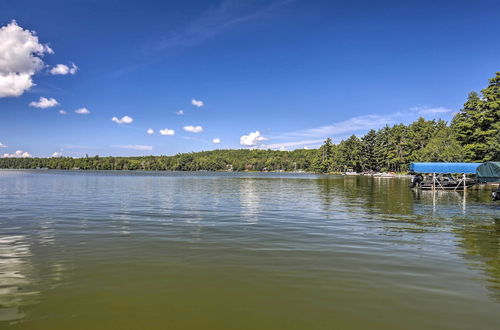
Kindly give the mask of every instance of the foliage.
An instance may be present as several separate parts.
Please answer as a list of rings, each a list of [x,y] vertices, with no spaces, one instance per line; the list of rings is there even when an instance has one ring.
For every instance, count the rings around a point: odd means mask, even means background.
[[[38,168],[59,169],[105,170],[160,170],[193,171],[205,170],[210,171],[223,171],[227,170],[242,171],[248,170],[261,171],[276,171],[311,170],[311,160],[316,158],[317,150],[300,150],[290,151],[258,150],[242,149],[238,150],[219,150],[191,153],[185,153],[172,156],[119,157],[98,157],[72,158],[68,157],[48,158],[0,158],[0,168],[19,168],[34,169]]]
[[[480,95],[474,92],[470,93],[468,99],[463,108],[453,119],[451,127],[453,128],[456,138],[464,148],[467,160],[490,161],[500,159],[500,76],[500,72],[497,72],[495,77],[490,79],[488,87],[482,90]]]

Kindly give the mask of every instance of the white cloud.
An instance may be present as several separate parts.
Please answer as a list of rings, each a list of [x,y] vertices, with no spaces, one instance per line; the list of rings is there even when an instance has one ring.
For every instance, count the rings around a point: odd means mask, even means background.
[[[114,145],[113,147],[125,149],[140,150],[145,151],[149,151],[153,150],[153,148],[152,146],[142,145]]]
[[[86,108],[81,108],[76,110],[75,109],[75,113],[80,114],[90,114],[91,112]]]
[[[64,115],[66,115],[68,113],[64,110],[59,110],[59,114]]]
[[[191,102],[192,105],[197,107],[201,107],[204,106],[204,102],[200,100],[192,99]]]
[[[21,95],[35,85],[33,82],[32,77],[45,66],[42,58],[45,53],[52,54],[53,50],[46,45],[40,43],[34,31],[25,30],[18,25],[16,21],[12,22],[0,28],[0,98],[5,97],[16,97]]]
[[[307,137],[305,136],[314,137],[318,137],[337,136],[341,134],[352,133],[368,130],[373,128],[374,129],[380,128],[386,125],[395,123],[393,116],[369,115],[365,115],[363,116],[354,117],[333,124],[305,130],[293,134],[293,135]]]
[[[264,149],[273,149],[290,148],[303,146],[305,145],[309,145],[322,144],[324,141],[324,139],[318,139],[316,140],[310,140],[300,141],[288,142],[269,144],[263,144],[259,146],[259,148]],[[309,149],[309,147],[305,146],[304,149]]]
[[[215,144],[220,144],[221,142],[220,138],[215,138],[211,141]]]
[[[34,101],[29,104],[29,106],[43,109],[53,107],[59,105],[58,101],[56,99],[52,98],[46,99],[48,98],[42,97],[41,98],[40,96],[39,101]]]
[[[183,115],[184,113],[184,111],[183,110],[179,110],[175,112],[177,116],[178,115]]]
[[[308,150],[311,149],[307,146],[304,146],[303,148],[304,150]]]
[[[184,126],[183,129],[188,132],[197,133],[203,132],[203,130],[202,126]]]
[[[260,132],[258,131],[250,133],[248,135],[244,135],[240,137],[240,144],[244,146],[254,146],[258,144],[258,143],[266,140],[268,139],[263,136],[262,136]]]
[[[5,153],[3,154],[3,158],[30,158],[33,156],[29,153],[21,150],[18,150],[14,152],[16,153],[11,154]]]
[[[51,157],[62,157],[62,152],[54,152]]]
[[[0,148],[6,148],[7,146],[0,142]]]
[[[147,131],[147,134],[152,135],[156,132],[151,128],[150,127]]]
[[[282,146],[278,149],[281,151],[286,151],[286,148],[283,146]]]
[[[58,64],[51,69],[50,72],[53,75],[66,75],[68,74],[75,75],[79,68],[73,62],[70,68],[66,65],[62,64]]]
[[[414,107],[409,110],[411,110],[416,112],[421,115],[431,115],[449,113],[453,111],[454,110],[443,107],[435,107],[417,106],[419,107]]]
[[[175,131],[173,129],[169,129],[165,128],[166,129],[159,130],[159,133],[162,135],[172,136],[175,135]]]
[[[112,121],[117,123],[120,124],[129,124],[133,122],[133,118],[129,116],[125,115],[127,116],[124,116],[120,119],[116,117],[112,117]]]

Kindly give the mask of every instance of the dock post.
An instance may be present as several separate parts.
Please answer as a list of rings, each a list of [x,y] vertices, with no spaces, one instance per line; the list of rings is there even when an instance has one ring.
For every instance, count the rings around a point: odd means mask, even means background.
[[[464,194],[465,192],[467,187],[466,186],[466,176],[464,172],[463,174],[463,182]]]

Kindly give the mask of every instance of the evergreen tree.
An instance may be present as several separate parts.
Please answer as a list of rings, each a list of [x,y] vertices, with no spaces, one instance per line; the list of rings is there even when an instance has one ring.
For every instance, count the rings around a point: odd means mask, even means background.
[[[491,161],[500,159],[500,144],[499,140],[500,124],[500,72],[497,72],[495,77],[489,80],[489,86],[481,91],[481,99],[476,92],[470,93],[467,101],[464,106],[454,118],[452,122],[452,127],[457,139],[464,148],[465,154],[467,160]]]
[[[365,170],[370,170],[375,171],[379,169],[376,155],[377,141],[377,133],[373,128],[362,138],[363,148],[362,146],[363,168]]]

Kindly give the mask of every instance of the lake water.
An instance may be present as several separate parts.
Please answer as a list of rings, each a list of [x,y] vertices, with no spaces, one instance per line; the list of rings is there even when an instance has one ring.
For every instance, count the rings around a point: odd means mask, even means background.
[[[500,325],[500,203],[491,202],[488,191],[468,191],[465,202],[461,193],[414,192],[407,188],[409,179],[396,179],[310,175],[305,174],[24,171],[0,170],[0,328],[5,329],[427,329],[498,329]]]

